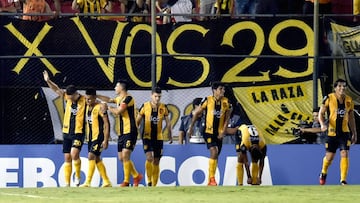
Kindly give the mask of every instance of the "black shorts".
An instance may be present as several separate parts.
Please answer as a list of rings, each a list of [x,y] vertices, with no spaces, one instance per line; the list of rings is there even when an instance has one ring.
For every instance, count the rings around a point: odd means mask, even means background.
[[[76,148],[80,150],[81,150],[85,136],[84,134],[80,133],[73,135],[75,134],[68,134],[64,133],[63,136],[63,153],[69,153],[71,152],[71,148]]]
[[[118,136],[118,152],[120,152],[124,149],[127,149],[132,151],[134,150],[137,139],[137,134],[125,134]]]
[[[154,157],[157,158],[161,158],[163,153],[163,140],[159,140],[143,139],[143,148],[145,153],[153,151],[152,152],[154,153]]]
[[[103,149],[103,148],[102,144],[103,140],[93,140],[95,141],[90,141],[88,144],[88,152],[91,153],[92,153],[97,156],[100,156]]]
[[[347,132],[340,135],[332,136],[328,136],[327,135],[325,147],[326,145],[326,151],[330,152],[335,153],[338,148],[341,150],[349,150],[350,148],[351,142],[350,133]]]
[[[217,135],[210,134],[206,133],[205,132],[203,136],[207,145],[207,149],[210,149],[212,147],[217,147],[218,149],[218,155],[220,154],[222,147],[222,140],[218,139]]]

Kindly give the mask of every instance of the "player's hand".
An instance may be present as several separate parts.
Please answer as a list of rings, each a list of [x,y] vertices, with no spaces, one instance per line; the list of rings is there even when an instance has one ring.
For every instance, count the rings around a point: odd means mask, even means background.
[[[49,76],[47,71],[45,70],[44,69],[43,74],[44,79],[47,83],[49,80]]]
[[[357,142],[357,135],[356,134],[352,134],[351,141],[352,144],[356,144]]]
[[[321,131],[324,132],[327,130],[327,126],[325,125],[321,125]]]
[[[102,145],[103,149],[107,149],[108,147],[108,141],[105,141],[105,139],[102,143]]]
[[[220,140],[224,138],[225,134],[224,136],[224,133],[222,133],[218,135],[218,139],[220,139]]]

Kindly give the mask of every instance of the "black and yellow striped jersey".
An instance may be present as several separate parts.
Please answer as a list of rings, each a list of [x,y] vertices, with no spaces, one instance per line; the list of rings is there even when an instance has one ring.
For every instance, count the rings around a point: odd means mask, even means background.
[[[331,93],[324,98],[322,103],[328,110],[329,123],[328,130],[328,136],[336,136],[336,134],[341,128],[342,132],[350,132],[349,125],[348,127],[349,117],[349,112],[353,110],[354,110],[354,103],[351,97],[346,95],[343,103],[341,105],[338,101],[336,97],[335,93]],[[337,129],[337,126],[342,127],[339,129]]]
[[[100,103],[96,103],[92,109],[88,106],[87,105],[86,112],[86,135],[89,141],[102,140],[104,139],[104,121],[102,117],[104,116],[104,115],[101,110],[101,105]]]
[[[238,128],[241,133],[242,140],[240,146],[245,146],[247,150],[250,150],[253,144],[258,144],[260,150],[264,148],[266,144],[263,135],[257,130],[255,126],[251,125],[247,125],[243,124]]]
[[[135,117],[136,115],[135,102],[134,98],[130,95],[129,94],[124,97],[125,98],[118,99],[117,104],[117,106],[119,106],[123,103],[125,103],[127,107],[124,112],[122,112],[119,116],[119,129],[116,131],[119,132],[118,135],[129,134],[133,134],[133,133],[137,134],[137,130]]]
[[[220,134],[225,130],[224,127],[226,116],[226,114],[230,107],[228,99],[226,97],[222,97],[220,101],[217,101],[214,96],[209,96],[202,102],[201,107],[205,112],[205,133],[210,134],[216,136]]]
[[[104,9],[107,5],[108,4],[107,0],[77,0],[77,4],[79,5],[81,12],[82,13],[98,13],[98,14],[102,13],[101,9]]]
[[[153,108],[150,101],[145,103],[140,107],[139,114],[140,115],[144,118],[144,125],[142,137],[143,139],[164,140],[164,137],[162,131],[164,118],[170,114],[166,105],[162,103],[159,104],[157,108]]]
[[[66,101],[65,112],[64,116],[62,132],[68,134],[75,134],[84,133],[85,127],[84,129],[85,123],[85,116],[86,100],[84,96],[80,95],[78,100],[74,103],[70,100],[68,98]]]

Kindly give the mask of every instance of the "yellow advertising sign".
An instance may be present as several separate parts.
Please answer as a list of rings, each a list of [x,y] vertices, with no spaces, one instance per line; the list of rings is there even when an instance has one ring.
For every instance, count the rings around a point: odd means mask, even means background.
[[[312,122],[313,88],[313,81],[305,81],[301,82],[287,84],[250,87],[238,87],[233,89],[236,97],[246,112],[251,121],[263,134],[266,140],[267,144],[280,144],[292,141],[299,138],[292,133],[293,129],[298,127],[298,124],[302,121]],[[317,100],[320,105],[322,97],[321,89],[319,86],[318,91],[318,96]]]

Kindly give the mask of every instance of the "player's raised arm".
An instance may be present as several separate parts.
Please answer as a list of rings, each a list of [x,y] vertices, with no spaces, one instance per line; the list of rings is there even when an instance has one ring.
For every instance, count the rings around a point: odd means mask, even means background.
[[[61,97],[63,97],[65,93],[64,90],[60,89],[57,84],[56,84],[52,81],[51,81],[48,73],[45,69],[45,71],[43,71],[43,76],[45,81],[51,89],[55,92]]]
[[[107,96],[101,95],[96,95],[98,99],[99,99],[104,102],[111,103],[115,103],[115,100],[114,99]]]

